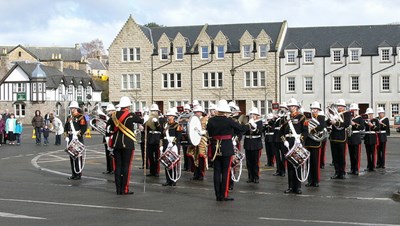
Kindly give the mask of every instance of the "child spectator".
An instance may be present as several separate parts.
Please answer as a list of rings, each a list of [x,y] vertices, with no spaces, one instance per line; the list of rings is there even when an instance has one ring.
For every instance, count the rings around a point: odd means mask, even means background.
[[[49,143],[48,138],[50,133],[50,129],[49,129],[48,125],[45,125],[43,129],[44,145],[48,145]]]
[[[20,145],[21,143],[21,135],[23,131],[23,126],[20,120],[18,119],[17,118],[16,123],[15,135],[16,137],[17,145]]]

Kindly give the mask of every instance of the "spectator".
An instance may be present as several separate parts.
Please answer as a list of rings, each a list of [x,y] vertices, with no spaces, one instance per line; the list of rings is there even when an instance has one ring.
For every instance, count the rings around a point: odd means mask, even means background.
[[[16,120],[14,116],[14,113],[11,113],[10,116],[11,117],[6,120],[6,127],[7,135],[9,142],[9,144],[14,145],[15,143],[15,136],[16,124]]]
[[[5,121],[3,117],[2,116],[1,114],[0,116],[0,146],[2,145],[5,138]]]
[[[35,115],[32,120],[32,125],[35,130],[36,142],[37,145],[40,145],[41,143],[41,135],[42,129],[44,125],[44,120],[42,116],[41,117],[41,112],[38,110],[36,110],[35,113]]]
[[[4,124],[9,117],[10,119],[10,116],[9,109],[6,109],[2,116],[2,117],[4,121]],[[3,132],[3,144],[6,144],[7,136],[7,132],[5,129]]]
[[[55,133],[55,145],[61,145],[61,136],[64,132],[64,129],[61,120],[52,113],[50,113],[50,120],[53,125],[53,129]]]
[[[43,129],[44,145],[46,145],[46,147],[49,143],[48,138],[50,133],[50,129],[49,129],[48,125],[44,125]]]
[[[23,126],[20,120],[18,119],[17,118],[16,123],[15,135],[16,137],[17,145],[20,145],[21,143],[21,135],[23,131]]]

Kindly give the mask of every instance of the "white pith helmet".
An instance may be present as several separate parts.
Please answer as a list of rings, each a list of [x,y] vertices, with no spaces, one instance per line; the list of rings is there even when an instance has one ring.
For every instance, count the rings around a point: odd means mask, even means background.
[[[248,115],[253,114],[260,115],[260,114],[257,107],[252,107],[249,112]]]
[[[160,111],[158,105],[156,104],[152,104],[150,108],[150,111]]]
[[[120,99],[120,101],[118,105],[116,105],[120,108],[128,107],[132,105],[130,98],[126,96],[122,96]]]
[[[359,110],[359,107],[357,103],[352,103],[350,106],[350,110]]]
[[[345,101],[344,99],[338,99],[336,103],[337,106],[344,106],[345,107],[346,106]]]
[[[69,108],[75,108],[80,109],[79,105],[77,101],[71,101],[70,106],[69,104]]]
[[[107,111],[115,111],[116,110],[115,106],[111,103],[107,105],[106,110]]]
[[[225,112],[230,113],[231,111],[231,110],[226,100],[225,99],[221,99],[218,103],[217,105],[217,109],[215,109],[219,112]]]
[[[293,98],[289,99],[289,101],[287,102],[287,106],[290,107],[291,106],[295,106],[300,107],[299,103],[298,102],[295,98]]]
[[[317,109],[321,111],[321,106],[319,102],[318,101],[314,101],[314,103],[313,101],[310,107],[310,109]]]
[[[374,112],[372,108],[367,108],[365,113],[368,114],[373,114]]]

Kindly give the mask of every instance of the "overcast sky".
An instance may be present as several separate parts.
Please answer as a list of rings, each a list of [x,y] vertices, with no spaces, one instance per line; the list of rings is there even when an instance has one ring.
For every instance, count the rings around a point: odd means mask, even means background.
[[[161,25],[170,26],[214,24],[246,23],[259,22],[280,22],[286,19],[290,27],[331,26],[399,24],[400,20],[400,5],[398,0],[68,0],[0,0],[0,45],[53,46],[72,46],[76,43],[88,42],[97,38],[103,41],[106,50],[131,14],[138,24],[153,22]]]

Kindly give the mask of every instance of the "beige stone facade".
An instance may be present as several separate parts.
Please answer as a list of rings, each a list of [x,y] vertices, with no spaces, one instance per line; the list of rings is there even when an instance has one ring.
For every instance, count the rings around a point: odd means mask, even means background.
[[[240,107],[242,112],[246,112],[253,106],[259,107],[263,114],[267,113],[271,103],[276,101],[279,97],[277,91],[279,86],[277,76],[279,51],[282,41],[283,31],[286,27],[286,22],[280,23],[275,28],[274,38],[268,32],[268,24],[263,24],[267,29],[258,24],[237,24],[238,32],[232,35],[232,28],[235,29],[235,25],[210,25],[187,27],[165,27],[158,29],[148,29],[137,24],[131,16],[127,21],[115,38],[109,49],[109,79],[110,101],[118,102],[121,96],[127,95],[133,100],[135,110],[140,110],[144,105],[149,106],[153,103],[157,103],[165,112],[168,108],[198,100],[207,109],[210,103],[215,103],[220,99],[235,100]],[[122,76],[126,74],[133,74],[140,75],[140,87],[130,87],[124,89]],[[135,55],[138,47],[140,49],[140,60],[124,61],[124,49],[130,49]],[[223,81],[213,80],[211,76],[221,76]],[[179,48],[183,50],[183,58],[179,59]],[[261,51],[261,46],[266,47],[267,51]],[[206,57],[203,56],[203,50],[207,50]],[[164,53],[167,59],[161,59]],[[213,46],[214,54],[210,53]],[[176,83],[180,80],[180,86]],[[173,81],[169,80],[172,75]],[[181,76],[179,80],[177,73]],[[164,74],[167,74],[167,81]]]

